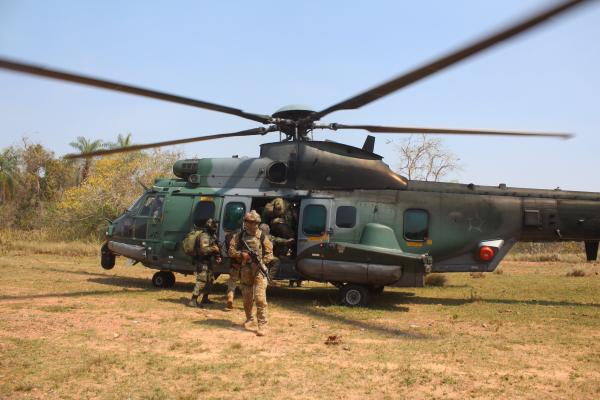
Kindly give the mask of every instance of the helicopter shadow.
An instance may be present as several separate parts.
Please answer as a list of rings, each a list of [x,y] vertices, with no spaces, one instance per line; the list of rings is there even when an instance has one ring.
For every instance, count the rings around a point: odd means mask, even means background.
[[[325,322],[334,322],[365,331],[393,337],[403,337],[417,340],[430,338],[426,335],[380,324],[374,321],[354,318],[350,316],[342,315],[338,312],[340,304],[337,291],[329,287],[296,288],[296,289],[274,286],[269,288],[268,297],[280,307],[297,313],[306,315],[313,319]],[[396,312],[408,312],[410,308],[397,304],[402,297],[415,295],[411,293],[395,292],[380,295],[374,298],[372,302],[366,310],[382,310]],[[342,311],[348,310],[343,307]]]
[[[577,307],[588,307],[599,308],[600,304],[596,303],[581,303],[566,301],[540,300],[497,299],[488,299],[484,298],[470,299],[466,298],[462,299],[456,298],[434,298],[428,297],[416,296],[404,302],[406,304],[442,305],[447,306],[461,306],[467,304],[476,302],[479,303],[498,304],[515,305],[532,305],[556,307],[558,306]]]

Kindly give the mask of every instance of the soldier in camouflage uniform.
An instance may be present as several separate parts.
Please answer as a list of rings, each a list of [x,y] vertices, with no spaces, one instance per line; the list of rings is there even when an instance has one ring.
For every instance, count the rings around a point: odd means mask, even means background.
[[[290,202],[280,197],[278,197],[265,205],[263,212],[263,222],[269,224],[272,233],[277,236],[287,239],[294,238],[295,234],[294,228],[297,223],[297,215],[294,208]]]
[[[252,210],[244,215],[244,227],[242,231],[234,235],[229,246],[229,255],[240,267],[242,293],[246,320],[243,327],[250,329],[254,322],[253,312],[252,311],[254,302],[256,303],[258,328],[256,332],[257,336],[264,336],[266,333],[267,315],[267,304],[266,291],[268,283],[267,279],[260,273],[256,264],[252,262],[250,255],[245,249],[242,240],[246,242],[251,249],[260,257],[265,265],[269,265],[273,258],[273,246],[269,238],[259,229],[260,217],[256,211]]]
[[[229,277],[227,281],[227,290],[226,294],[227,300],[226,306],[224,310],[229,311],[233,310],[233,304],[237,283],[240,279],[240,270],[241,266],[235,259],[231,259],[230,269],[229,273]],[[226,239],[226,243],[231,243],[231,239],[227,240]]]
[[[208,297],[210,290],[214,281],[213,267],[212,262],[214,258],[217,263],[221,263],[220,248],[217,239],[217,223],[212,219],[208,219],[205,224],[198,237],[196,247],[197,253],[194,259],[196,267],[195,277],[196,281],[190,302],[187,304],[190,306],[199,306],[202,304],[212,304]],[[201,293],[202,297],[200,304],[196,301]],[[201,290],[202,283],[204,285]]]
[[[291,249],[293,252],[293,244],[295,240],[295,228],[297,224],[297,216],[293,206],[286,200],[279,197],[266,204],[263,213],[263,222],[269,225],[271,236],[278,239],[274,244],[275,248],[275,253],[279,256],[286,256]]]
[[[286,256],[287,252],[287,248],[292,244],[294,239],[287,239],[278,237],[271,234],[269,225],[265,223],[261,223],[259,227],[263,234],[265,236],[269,238],[273,246],[273,252],[274,256],[272,260],[267,266],[269,271],[269,275],[271,279],[275,278],[278,272],[280,261],[279,257]]]

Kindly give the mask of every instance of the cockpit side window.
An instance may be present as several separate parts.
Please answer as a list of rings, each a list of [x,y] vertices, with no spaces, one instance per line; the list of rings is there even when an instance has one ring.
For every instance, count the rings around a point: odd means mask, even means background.
[[[162,216],[162,212],[164,201],[164,196],[149,195],[145,200],[138,215],[143,216],[156,218],[160,218]]]

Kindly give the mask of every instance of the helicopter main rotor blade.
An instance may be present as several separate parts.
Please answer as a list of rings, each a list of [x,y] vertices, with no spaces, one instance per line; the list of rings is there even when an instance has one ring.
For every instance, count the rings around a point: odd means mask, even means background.
[[[428,134],[442,134],[465,135],[486,135],[509,136],[544,137],[567,139],[574,137],[574,135],[569,133],[538,132],[516,131],[485,130],[475,129],[455,129],[437,128],[415,127],[400,127],[369,125],[350,125],[333,123],[325,125],[315,124],[314,128],[323,129],[330,129],[334,130],[343,129],[357,129],[366,130],[373,133],[390,133],[413,134],[417,133]]]
[[[239,109],[208,102],[175,95],[125,84],[59,70],[0,57],[0,68],[12,71],[24,73],[58,80],[71,82],[89,86],[97,87],[130,94],[162,100],[204,109],[212,110],[237,116],[262,123],[268,123],[271,118],[270,116],[245,112]]]
[[[555,16],[591,0],[568,0],[502,30],[426,64],[386,82],[329,107],[306,118],[306,120],[315,121],[332,112],[341,110],[356,109],[392,93],[398,90],[436,73],[473,55],[521,33]]]
[[[273,126],[249,129],[237,132],[216,134],[191,138],[181,139],[145,144],[141,144],[111,149],[100,150],[78,154],[68,154],[64,156],[67,159],[90,158],[90,157],[107,155],[111,154],[137,151],[152,148],[168,146],[188,143],[204,141],[224,138],[245,136],[262,135],[276,130],[279,128]]]

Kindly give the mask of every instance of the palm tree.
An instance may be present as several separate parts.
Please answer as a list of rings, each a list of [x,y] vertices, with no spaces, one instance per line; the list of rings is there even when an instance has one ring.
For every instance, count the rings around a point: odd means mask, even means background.
[[[122,136],[124,135],[119,134],[117,139],[117,143],[118,147],[127,147],[131,145],[131,138],[132,134],[131,133],[127,133],[129,134]]]
[[[131,145],[131,137],[132,135],[133,134],[129,133],[125,135],[119,134],[116,142],[111,142],[106,144],[109,148],[113,149],[127,147]]]
[[[69,145],[77,150],[81,153],[87,153],[95,151],[100,149],[106,146],[101,140],[90,140],[82,136],[78,136],[76,141],[69,143]],[[83,162],[83,166],[81,172],[80,178],[80,182],[83,182],[88,176],[92,161],[91,158],[85,158]]]
[[[17,164],[18,160],[16,154],[12,148],[6,148],[0,155],[0,204],[12,198],[14,194],[14,185],[17,172]]]

